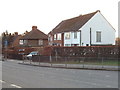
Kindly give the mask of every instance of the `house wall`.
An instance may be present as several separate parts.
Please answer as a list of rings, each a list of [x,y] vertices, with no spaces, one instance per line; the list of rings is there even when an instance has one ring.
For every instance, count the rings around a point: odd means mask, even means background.
[[[12,47],[18,47],[19,45],[19,41],[22,36],[18,36],[14,41],[12,44]]]
[[[77,32],[77,38],[74,39],[74,32],[69,32],[70,34],[70,39],[66,39],[65,37],[68,32],[67,32],[65,33],[64,34],[64,46],[66,46],[66,44],[80,44],[80,32]]]
[[[63,46],[64,44],[64,33],[59,33],[57,34],[61,34],[61,40],[57,40],[58,37],[56,35],[56,40],[54,40],[54,35],[50,35],[48,38],[49,38],[48,41],[48,42],[50,46],[54,44],[59,44],[57,45]]]
[[[48,44],[48,40],[43,40],[43,46],[47,46]]]
[[[102,44],[106,45],[104,44],[110,44],[114,45],[115,43],[115,30],[113,28],[106,20],[101,14],[100,12],[99,12],[94,15],[96,16],[94,16],[80,29],[81,31],[82,37],[81,35],[82,39],[82,42],[85,47],[87,43],[88,44],[90,45],[90,27],[91,29],[91,41],[92,39],[91,44],[104,45]],[[101,42],[96,42],[96,31],[101,31]]]
[[[46,39],[47,40],[43,40],[43,45],[39,45],[39,40],[27,40],[27,43],[24,43],[23,46],[30,46],[34,47],[39,46],[47,46],[48,44],[48,40]]]
[[[95,14],[83,27],[78,30],[80,31],[81,29],[81,46],[86,46],[88,44],[90,47],[90,27],[91,29],[91,45],[112,45],[110,44],[115,45],[115,30],[113,28],[102,15],[99,11],[98,13]],[[70,39],[65,39],[65,37],[66,33],[68,33],[67,31],[64,36],[64,46],[67,44],[79,44],[80,47],[80,32],[77,32],[77,37],[78,35],[77,39],[74,39],[74,33],[72,32],[70,32]],[[96,31],[100,31],[101,33],[101,42],[96,42]]]
[[[51,46],[53,42],[53,35],[49,34],[48,37],[48,45]]]
[[[30,46],[38,46],[38,40],[28,40],[28,41],[27,45]]]

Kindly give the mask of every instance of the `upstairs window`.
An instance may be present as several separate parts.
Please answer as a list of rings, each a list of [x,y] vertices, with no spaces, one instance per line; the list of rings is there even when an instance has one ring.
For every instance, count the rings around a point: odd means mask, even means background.
[[[61,33],[60,33],[58,34],[57,35],[57,40],[61,40]]]
[[[96,42],[101,42],[101,31],[97,31],[96,34]]]
[[[43,45],[43,40],[39,40],[39,45]]]
[[[24,43],[23,40],[20,40],[19,43],[21,45],[25,44]]]
[[[51,35],[48,35],[48,41],[50,41],[50,39]]]
[[[50,41],[54,40],[53,39],[52,35],[50,38]]]
[[[55,33],[54,38],[55,41],[57,39],[57,35]]]
[[[27,40],[24,40],[23,43],[24,44],[26,45],[28,42]]]

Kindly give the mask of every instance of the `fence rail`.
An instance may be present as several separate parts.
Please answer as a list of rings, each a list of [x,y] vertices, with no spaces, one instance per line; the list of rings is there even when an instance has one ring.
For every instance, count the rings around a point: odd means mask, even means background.
[[[105,68],[110,69],[118,69],[118,65],[120,58],[118,60],[117,56],[116,58],[104,57],[64,57],[56,56],[58,57],[54,56],[47,56],[35,55],[37,56],[33,56],[31,60],[23,60],[23,63],[35,65],[41,66],[45,66],[58,67],[62,67],[69,68],[67,67],[72,68],[87,68],[102,69],[107,69]]]

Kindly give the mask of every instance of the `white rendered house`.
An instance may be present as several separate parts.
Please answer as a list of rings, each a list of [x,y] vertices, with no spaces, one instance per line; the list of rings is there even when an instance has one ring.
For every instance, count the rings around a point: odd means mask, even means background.
[[[114,45],[115,43],[115,30],[111,25],[105,18],[101,13],[99,10],[98,11],[91,13],[83,15],[66,20],[63,21],[54,28],[49,34],[49,45],[53,45],[68,46],[85,46],[102,45]]]

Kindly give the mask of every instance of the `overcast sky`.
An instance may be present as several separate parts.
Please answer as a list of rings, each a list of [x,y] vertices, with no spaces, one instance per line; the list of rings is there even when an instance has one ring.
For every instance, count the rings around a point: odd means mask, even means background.
[[[93,12],[99,9],[104,16],[116,30],[117,32],[118,28],[118,1],[120,0],[1,0],[0,3],[0,33],[6,30],[8,30],[9,33],[18,32],[21,34],[25,32],[26,30],[30,31],[32,26],[35,25],[39,27],[37,28],[47,34],[57,25],[63,20],[75,17],[80,15],[81,14],[85,14]]]

